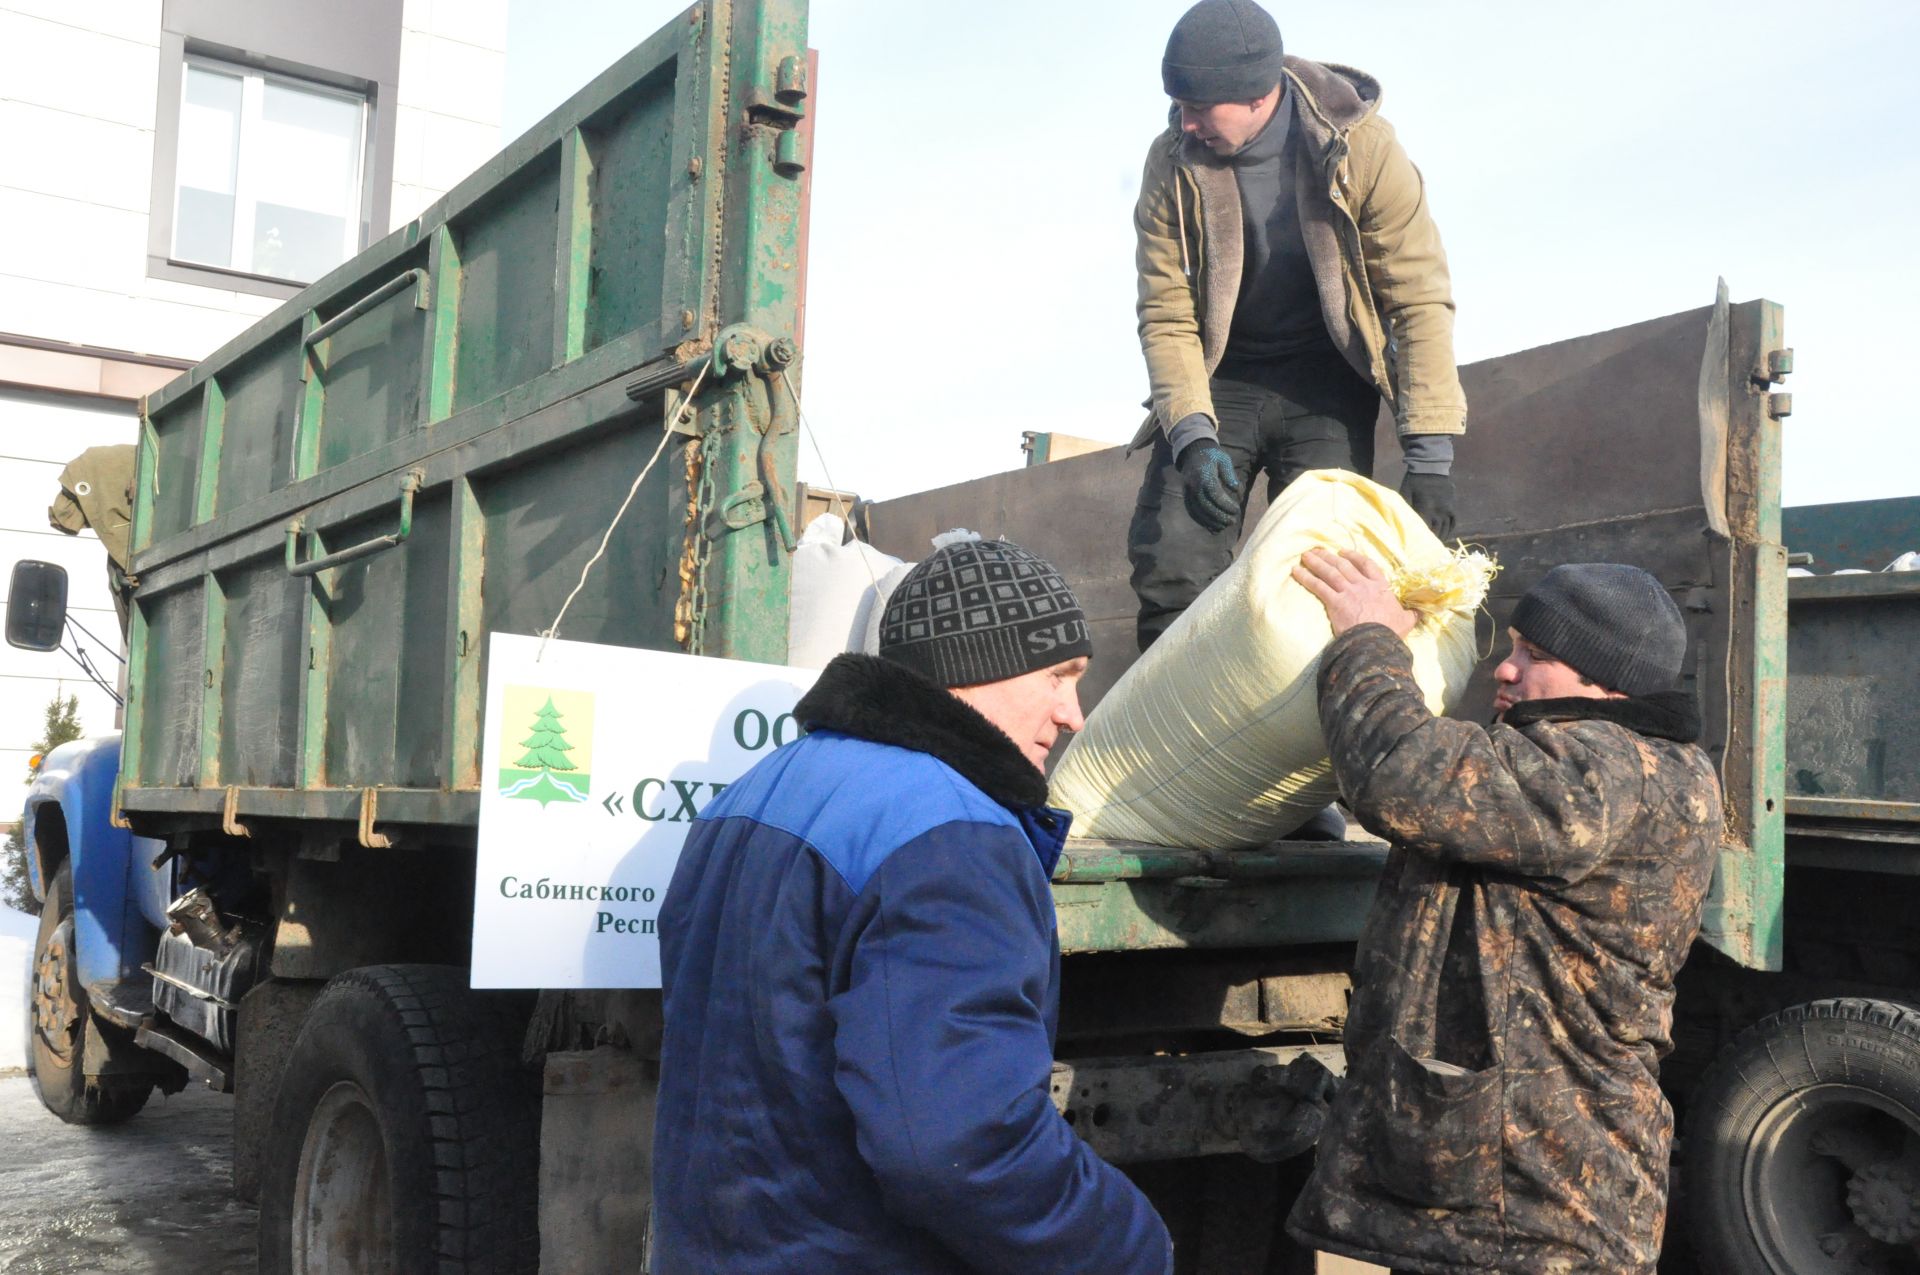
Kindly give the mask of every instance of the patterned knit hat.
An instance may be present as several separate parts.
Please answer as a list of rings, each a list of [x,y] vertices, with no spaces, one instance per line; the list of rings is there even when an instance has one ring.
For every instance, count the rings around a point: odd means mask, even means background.
[[[1008,541],[974,538],[945,544],[911,570],[892,594],[881,621],[879,655],[918,671],[945,687],[968,686],[1009,679],[1093,652],[1084,613],[1061,573],[1047,561]]]
[[[1517,603],[1509,623],[1516,632],[1603,688],[1635,696],[1674,689],[1682,672],[1687,643],[1685,622],[1676,603],[1656,578],[1640,568],[1619,564],[1563,564],[1548,571]]]

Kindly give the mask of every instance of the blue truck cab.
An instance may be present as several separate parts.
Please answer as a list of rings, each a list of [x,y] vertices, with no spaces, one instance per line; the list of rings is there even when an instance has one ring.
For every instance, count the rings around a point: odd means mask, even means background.
[[[43,910],[29,983],[27,1062],[37,1091],[50,1110],[73,1124],[111,1123],[137,1113],[155,1086],[171,1093],[185,1084],[189,1070],[142,1038],[142,1024],[153,1016],[153,966],[176,888],[174,860],[163,858],[164,845],[115,825],[110,814],[121,754],[119,734],[72,741],[49,752],[32,780],[23,813],[23,836],[31,887]]]

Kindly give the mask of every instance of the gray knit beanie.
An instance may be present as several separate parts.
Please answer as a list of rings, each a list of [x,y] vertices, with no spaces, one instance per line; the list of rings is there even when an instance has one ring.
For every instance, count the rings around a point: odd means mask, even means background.
[[[892,593],[880,625],[879,655],[918,671],[946,688],[1010,679],[1093,652],[1084,613],[1062,574],[1047,561],[1010,542],[974,538],[944,545],[912,569]]]
[[[1674,689],[1681,675],[1687,643],[1686,625],[1676,603],[1655,577],[1640,568],[1619,564],[1564,564],[1551,569],[1518,601],[1510,622],[1513,630],[1602,687],[1635,696]]]
[[[1169,98],[1197,104],[1255,100],[1277,87],[1283,76],[1283,44],[1276,21],[1253,0],[1199,0],[1175,23],[1162,62],[1163,85]]]

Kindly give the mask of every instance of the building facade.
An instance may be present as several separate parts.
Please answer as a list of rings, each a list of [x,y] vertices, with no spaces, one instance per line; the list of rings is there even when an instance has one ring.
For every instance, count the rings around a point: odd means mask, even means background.
[[[0,0],[0,281],[0,574],[22,558],[58,562],[69,572],[70,637],[113,682],[124,645],[106,581],[106,555],[91,532],[70,538],[46,523],[63,465],[87,447],[136,441],[140,398],[224,344],[301,287],[410,220],[500,148],[508,0]],[[115,729],[115,701],[67,656],[0,647],[0,821],[11,821],[28,754],[53,696],[75,694],[88,734]]]

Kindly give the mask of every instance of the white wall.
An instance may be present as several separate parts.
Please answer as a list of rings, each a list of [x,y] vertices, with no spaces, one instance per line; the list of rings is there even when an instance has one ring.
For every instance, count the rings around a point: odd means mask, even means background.
[[[25,1047],[26,1025],[24,989],[30,976],[32,953],[38,926],[38,920],[0,904],[0,1076],[26,1066]]]
[[[501,137],[506,55],[507,0],[404,0],[391,222],[397,229],[493,156],[507,139]]]
[[[0,331],[121,350],[186,358],[201,358],[279,304],[274,298],[147,277],[148,223],[160,52],[161,0],[0,0],[0,227]],[[401,226],[499,150],[505,64],[506,0],[404,0],[390,225]]]
[[[80,639],[109,681],[115,680],[123,644],[106,580],[106,554],[91,531],[71,537],[47,525],[46,510],[58,492],[58,475],[67,462],[90,446],[134,441],[137,421],[129,409],[91,401],[0,390],[0,582],[4,582],[19,559],[38,559],[61,564],[68,573],[70,617],[103,640]],[[87,735],[116,730],[114,704],[107,693],[95,687],[65,654],[24,651],[0,643],[0,826],[18,818],[30,746],[42,729],[46,704],[57,694],[78,696],[82,723]]]
[[[0,333],[180,359],[201,359],[280,304],[274,298],[146,276],[161,47],[162,0],[0,0]],[[402,226],[499,150],[508,0],[392,0],[403,5],[391,223]],[[91,534],[69,539],[45,525],[61,466],[92,444],[135,441],[134,403],[58,397],[0,387],[0,582],[21,557],[57,561],[68,568],[72,615],[116,644],[119,631],[105,583],[105,555]],[[113,704],[62,655],[22,652],[0,645],[0,823],[16,818],[28,745],[40,732],[45,704],[57,690],[79,694],[83,721],[89,733],[114,729]],[[118,668],[108,651],[95,651],[99,664]]]
[[[0,0],[0,227],[0,331],[135,352],[194,358],[210,352],[277,304],[270,298],[147,277],[148,213],[158,87],[160,0]]]

